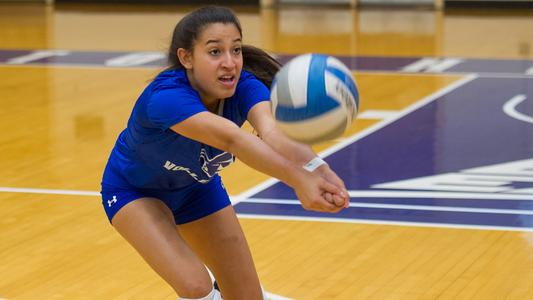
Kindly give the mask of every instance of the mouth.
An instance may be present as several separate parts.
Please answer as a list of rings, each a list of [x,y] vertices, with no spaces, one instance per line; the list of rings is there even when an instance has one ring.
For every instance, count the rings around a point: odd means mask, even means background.
[[[228,87],[232,87],[235,85],[236,81],[236,76],[232,75],[225,75],[218,77],[218,81],[224,86]]]

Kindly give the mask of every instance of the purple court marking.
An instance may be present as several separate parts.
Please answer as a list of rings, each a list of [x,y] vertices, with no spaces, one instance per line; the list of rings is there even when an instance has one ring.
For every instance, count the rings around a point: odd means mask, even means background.
[[[453,72],[476,73],[498,73],[521,74],[525,74],[527,70],[533,67],[533,61],[527,60],[493,60],[469,59],[462,63],[452,67],[446,70],[446,72]]]
[[[147,57],[157,53],[164,57],[163,53],[155,52],[106,52],[84,51],[69,51],[68,55],[62,55],[50,56],[31,60],[22,64],[12,64],[15,65],[39,65],[62,66],[84,66],[107,67],[121,67],[125,68],[130,67],[145,67],[152,68],[165,66],[166,58],[156,59],[145,62],[141,61],[137,64],[114,66],[106,64],[111,60],[124,57],[130,55],[137,55],[140,57]],[[9,64],[9,60],[14,58],[26,56],[36,52],[40,52],[41,50],[30,51],[32,50],[24,51],[17,50],[15,51],[8,51],[0,50],[0,64]]]
[[[474,73],[503,74],[516,74],[528,76],[525,73],[533,67],[533,60],[510,60],[473,59],[465,58],[456,64],[443,71],[443,73]],[[30,61],[23,65],[76,66],[85,66],[106,67],[106,61],[112,59],[129,55],[150,55],[150,53],[138,52],[86,51],[69,51],[68,55],[60,56],[53,56]],[[340,60],[347,65],[350,69],[360,71],[381,71],[400,72],[404,68],[424,58],[420,57],[381,57],[359,56],[335,56]],[[53,50],[0,50],[0,65],[6,64],[8,60],[40,51],[55,51]],[[162,67],[166,64],[166,59],[162,58],[156,60],[123,67],[140,67],[153,68]],[[277,55],[283,64],[296,55]],[[446,58],[436,58],[439,62]],[[423,72],[426,70],[422,69],[418,72]]]
[[[119,56],[126,54],[127,53],[118,53],[96,52],[72,52],[71,54],[64,56],[55,56],[41,59],[30,62],[29,64],[64,65],[105,65],[105,61],[113,58]]]
[[[23,50],[0,50],[0,63],[4,63],[10,59],[13,58],[25,55],[33,51]]]
[[[337,58],[352,70],[360,70],[383,71],[399,71],[404,67],[418,60],[420,58],[413,58],[407,57],[403,58],[399,57],[369,57],[363,56],[359,57],[351,56],[334,56]],[[285,63],[295,56],[293,55],[279,55],[278,57],[281,63]]]
[[[348,190],[359,191],[384,191],[373,185],[449,173],[455,176],[465,176],[464,170],[473,168],[533,159],[533,125],[510,117],[503,112],[502,106],[517,94],[525,95],[527,100],[518,107],[523,114],[533,116],[533,78],[478,78],[443,96],[379,130],[332,154],[325,159],[344,180]],[[533,208],[533,182],[532,169],[527,168],[520,178],[511,171],[498,177],[484,176],[484,180],[496,178],[502,182],[497,187],[507,188],[501,195],[520,195],[522,200],[512,200],[494,199],[448,198],[440,192],[439,197],[413,198],[387,197],[372,197],[352,198],[353,203],[435,206],[457,208],[504,209],[523,210],[524,214],[433,211],[410,209],[370,208],[352,207],[338,214],[324,214],[305,211],[297,205],[241,202],[235,206],[239,214],[334,218],[422,223],[533,228],[533,215],[525,213]],[[293,191],[282,183],[278,183],[252,196],[251,199],[296,199]],[[465,180],[455,184],[474,192],[478,185]],[[477,171],[476,176],[482,176],[483,172]],[[395,189],[399,193],[405,191]]]

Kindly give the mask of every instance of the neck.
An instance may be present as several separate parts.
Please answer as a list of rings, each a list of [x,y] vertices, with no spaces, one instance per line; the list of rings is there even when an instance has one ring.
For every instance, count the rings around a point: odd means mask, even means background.
[[[207,109],[209,111],[213,113],[217,113],[219,105],[221,99],[217,99],[215,98],[209,97],[199,88],[197,84],[194,80],[190,70],[186,70],[186,75],[189,82],[193,89],[197,91],[200,96],[201,101]]]
[[[220,99],[215,99],[215,101],[208,103],[207,103],[202,100],[202,102],[209,112],[217,114],[218,113],[218,109],[220,105]]]

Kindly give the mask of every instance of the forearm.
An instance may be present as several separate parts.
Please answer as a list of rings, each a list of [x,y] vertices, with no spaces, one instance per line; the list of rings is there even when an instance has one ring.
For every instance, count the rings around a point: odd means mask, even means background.
[[[233,153],[236,157],[251,167],[259,171],[279,179],[294,188],[298,183],[298,179],[302,178],[301,173],[305,171],[300,164],[288,159],[276,151],[269,145],[254,135],[244,132],[233,140],[229,147],[229,152]]]
[[[273,129],[260,138],[277,152],[287,159],[291,161],[300,166],[302,166],[312,160],[316,155],[313,151],[310,146],[303,144],[297,142],[292,140],[282,133],[277,129]]]

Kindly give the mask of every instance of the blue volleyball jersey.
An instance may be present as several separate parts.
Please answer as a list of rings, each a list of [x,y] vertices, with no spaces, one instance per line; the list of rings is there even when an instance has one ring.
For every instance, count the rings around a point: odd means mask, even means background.
[[[183,136],[171,130],[170,127],[196,114],[207,110],[201,101],[198,93],[191,87],[184,70],[171,70],[162,72],[146,88],[136,102],[126,128],[119,136],[110,156],[102,184],[119,188],[126,188],[124,178],[129,184],[139,188],[156,189],[177,189],[197,182],[202,183],[209,182],[217,172],[226,167],[234,161],[234,155]],[[269,89],[250,73],[242,70],[234,96],[221,101],[218,114],[240,126],[245,122],[249,110],[257,103],[269,99]],[[121,178],[112,174],[119,173]]]

